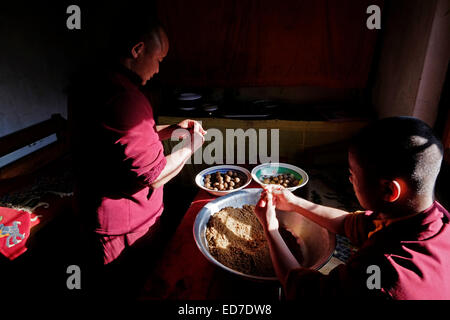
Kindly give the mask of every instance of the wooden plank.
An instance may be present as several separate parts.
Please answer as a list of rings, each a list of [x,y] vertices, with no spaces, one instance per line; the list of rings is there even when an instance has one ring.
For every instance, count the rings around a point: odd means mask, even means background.
[[[40,168],[66,154],[68,150],[67,146],[64,142],[58,141],[46,146],[1,168],[0,169],[0,179],[9,179],[34,172]]]
[[[58,114],[54,114],[52,118],[31,126],[10,134],[0,138],[0,157],[8,154],[28,145],[48,136],[55,133],[57,134],[58,140],[60,137],[65,125],[65,119]]]

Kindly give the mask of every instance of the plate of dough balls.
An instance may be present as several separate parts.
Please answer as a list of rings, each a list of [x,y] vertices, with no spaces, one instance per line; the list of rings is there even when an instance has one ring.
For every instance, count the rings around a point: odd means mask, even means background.
[[[195,179],[197,186],[214,195],[218,196],[222,196],[244,188],[249,185],[252,179],[251,173],[246,169],[242,167],[230,165],[221,165],[208,168],[198,173]]]
[[[306,172],[300,168],[289,164],[283,163],[264,163],[254,168],[251,173],[253,179],[258,183],[263,186],[272,184],[281,186],[291,191],[293,191],[305,185],[308,181],[308,176]]]

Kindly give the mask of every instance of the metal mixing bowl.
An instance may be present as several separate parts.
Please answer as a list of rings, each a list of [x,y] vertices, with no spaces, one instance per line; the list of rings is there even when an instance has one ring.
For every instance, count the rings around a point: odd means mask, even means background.
[[[289,246],[299,262],[302,266],[316,270],[321,268],[330,259],[335,248],[335,235],[327,230],[297,213],[283,212],[279,211],[277,215],[281,226],[290,226],[289,230],[294,236],[297,241],[294,248],[291,243]],[[241,208],[244,204],[252,205],[256,205],[260,197],[262,189],[258,188],[249,188],[212,200],[201,209],[196,217],[193,229],[194,237],[196,243],[199,249],[208,261],[229,272],[247,279],[259,281],[277,281],[277,277],[268,277],[249,275],[232,269],[224,265],[218,261],[210,254],[206,237],[206,228],[211,215],[226,207],[230,207]]]

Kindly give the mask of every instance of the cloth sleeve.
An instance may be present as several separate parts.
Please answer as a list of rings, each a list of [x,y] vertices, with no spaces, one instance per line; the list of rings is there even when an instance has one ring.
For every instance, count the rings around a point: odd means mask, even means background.
[[[118,95],[113,99],[109,105],[110,110],[106,112],[102,126],[111,143],[115,160],[120,163],[121,169],[128,172],[142,183],[149,185],[160,175],[166,164],[163,146],[156,131],[155,123],[152,110],[149,102],[142,94],[138,94],[126,92]]]
[[[368,235],[374,228],[371,217],[370,218],[371,212],[367,211],[358,211],[351,213],[345,217],[344,224],[344,231],[345,235],[350,241],[353,245],[359,246],[363,243],[368,239]]]

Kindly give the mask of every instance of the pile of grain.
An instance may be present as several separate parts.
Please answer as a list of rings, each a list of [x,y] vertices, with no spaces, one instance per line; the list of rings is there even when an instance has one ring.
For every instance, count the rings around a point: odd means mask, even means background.
[[[254,206],[244,204],[243,208],[239,208],[227,207],[212,215],[207,225],[206,236],[210,252],[219,262],[232,269],[246,274],[260,276],[267,276],[271,277],[275,275],[270,257],[268,245],[262,227],[254,213]]]

